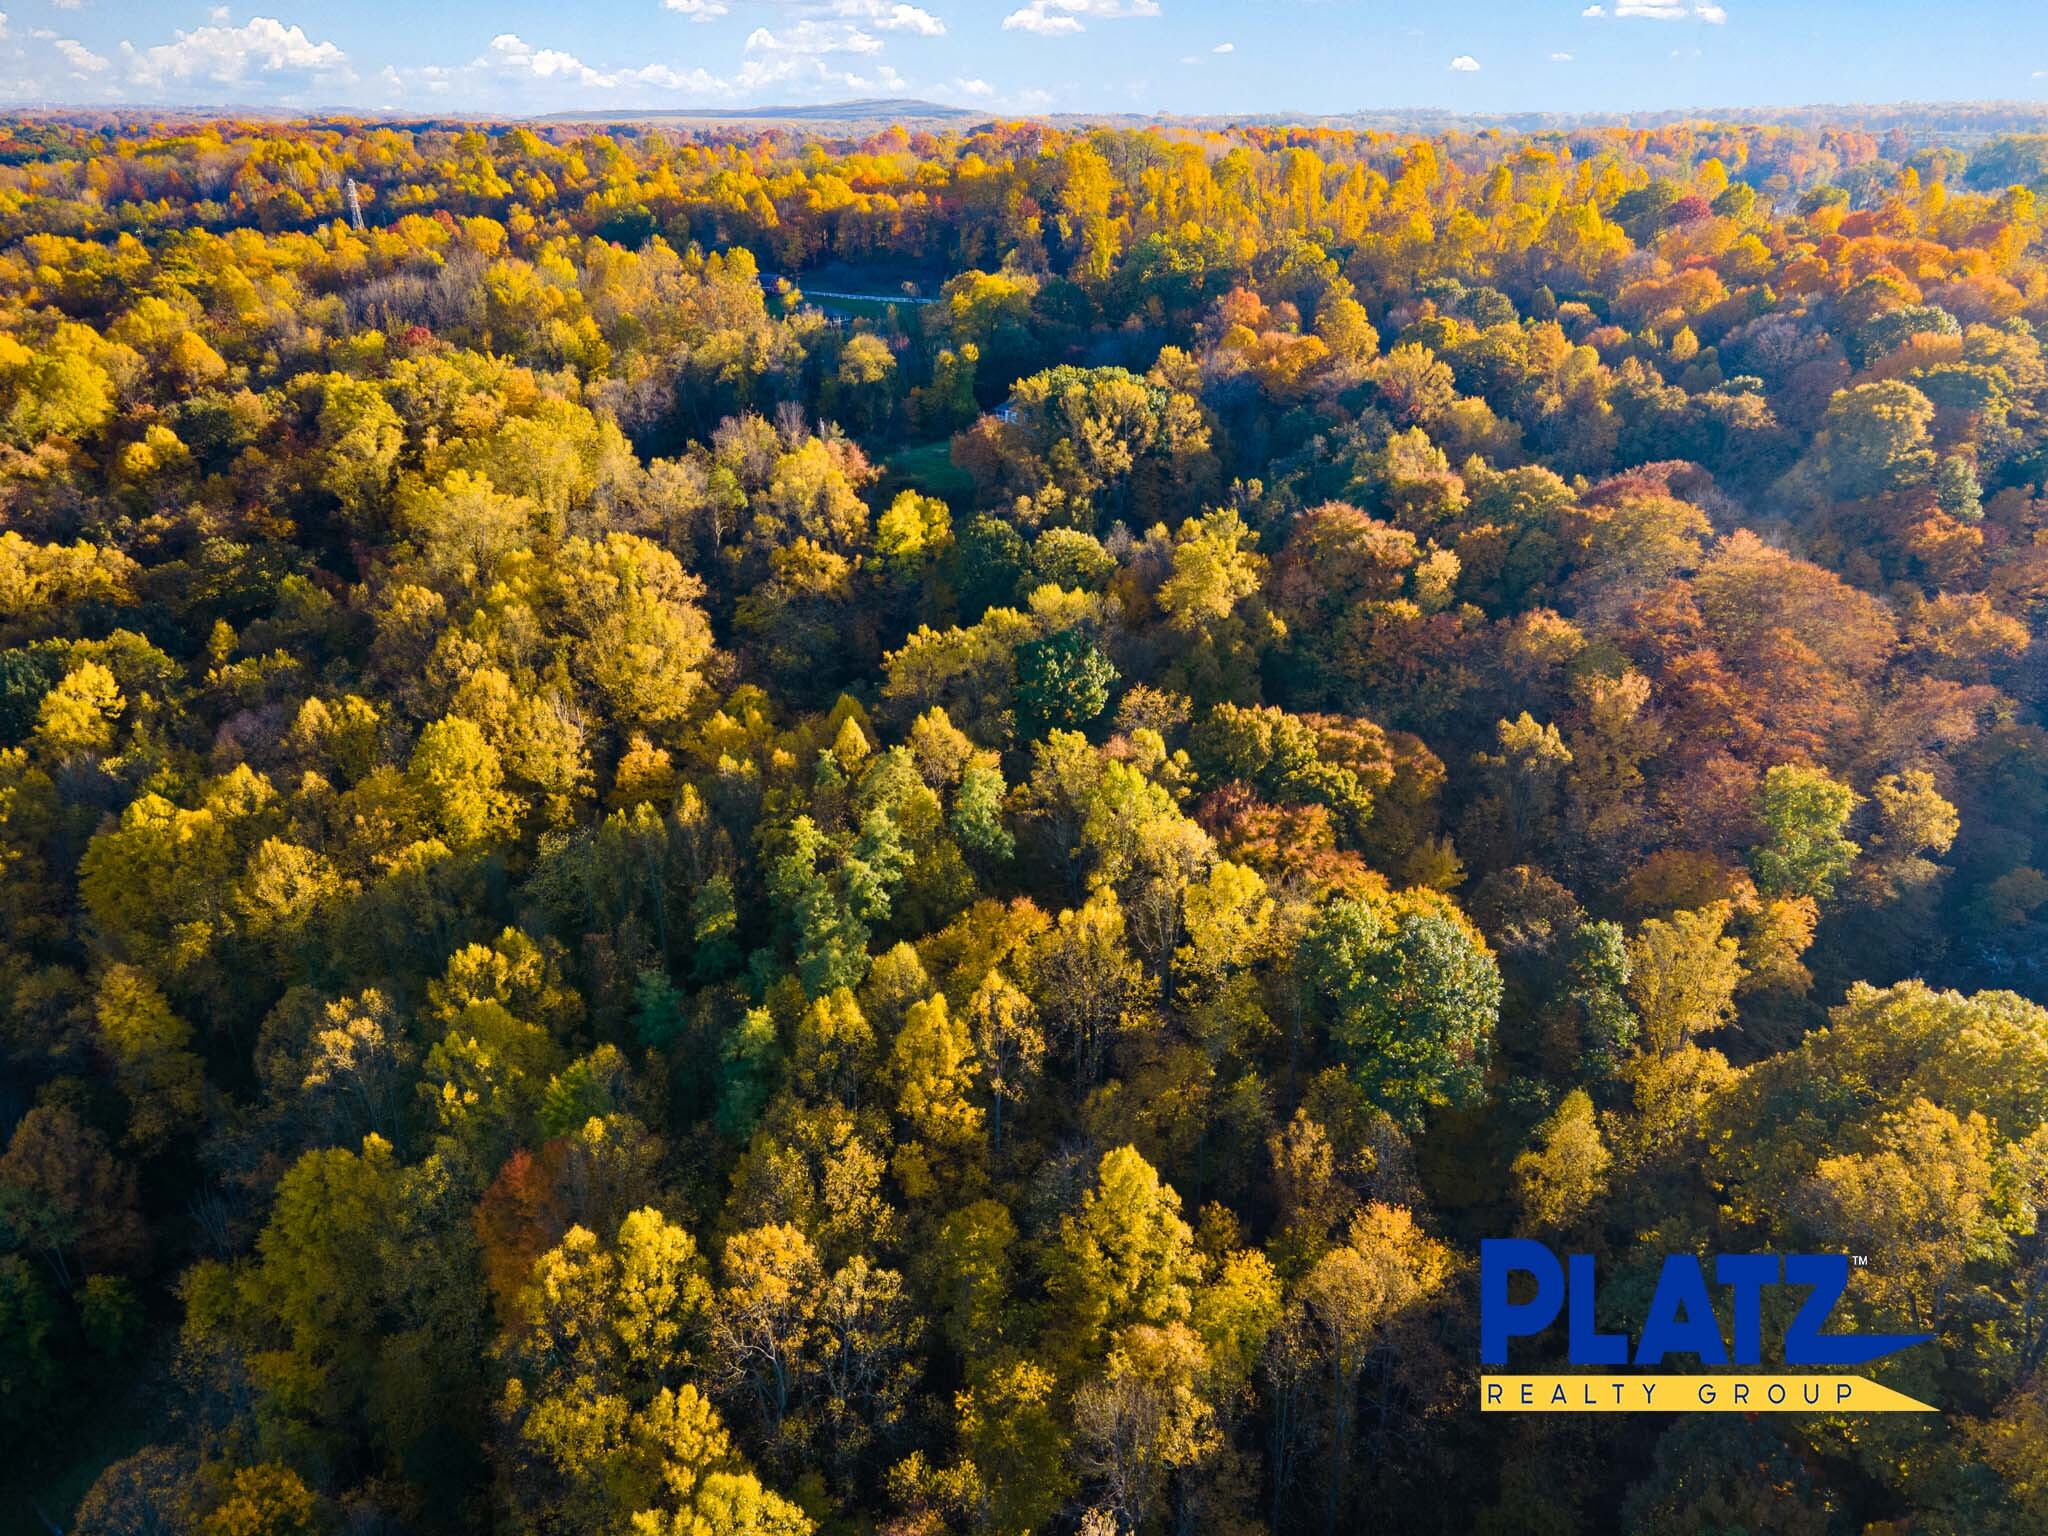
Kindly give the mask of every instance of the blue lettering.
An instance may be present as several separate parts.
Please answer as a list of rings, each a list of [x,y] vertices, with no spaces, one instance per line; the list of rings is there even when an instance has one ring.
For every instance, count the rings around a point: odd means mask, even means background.
[[[1784,1356],[1787,1365],[1856,1365],[1933,1338],[1931,1333],[1915,1335],[1871,1334],[1825,1334],[1820,1332],[1846,1288],[1851,1268],[1847,1254],[1809,1254],[1785,1256],[1785,1284],[1813,1286],[1811,1293],[1785,1329]]]
[[[1555,1319],[1564,1301],[1565,1282],[1562,1267],[1548,1246],[1530,1239],[1482,1239],[1480,1247],[1481,1361],[1489,1365],[1506,1365],[1509,1338],[1539,1333]],[[1534,1297],[1518,1304],[1509,1300],[1509,1276],[1518,1270],[1531,1276],[1537,1284]]]
[[[1777,1255],[1767,1254],[1719,1255],[1716,1260],[1715,1277],[1718,1283],[1731,1287],[1733,1294],[1733,1364],[1754,1365],[1761,1363],[1761,1291],[1764,1286],[1778,1284],[1781,1271],[1781,1261]]]
[[[1576,1253],[1563,1262],[1545,1243],[1521,1237],[1480,1241],[1480,1355],[1485,1366],[1507,1365],[1512,1339],[1542,1334],[1564,1311],[1568,1318],[1568,1359],[1577,1366],[1616,1366],[1631,1363],[1627,1334],[1600,1332],[1597,1313],[1598,1279],[1593,1256]],[[1762,1363],[1762,1294],[1767,1286],[1807,1286],[1811,1291],[1785,1330],[1782,1355],[1785,1365],[1858,1365],[1931,1339],[1933,1335],[1827,1333],[1823,1331],[1848,1284],[1851,1263],[1846,1255],[1723,1254],[1714,1259],[1714,1280],[1730,1292],[1734,1364],[1751,1367]],[[1729,1365],[1732,1356],[1714,1309],[1700,1258],[1678,1253],[1665,1259],[1632,1360],[1638,1366],[1658,1365],[1670,1354],[1695,1356],[1702,1365]],[[1519,1303],[1510,1299],[1511,1281],[1518,1271],[1533,1281],[1533,1294]]]
[[[1675,1254],[1666,1258],[1646,1319],[1635,1359],[1636,1366],[1659,1364],[1668,1353],[1688,1353],[1696,1355],[1702,1364],[1727,1364],[1727,1354],[1697,1257],[1689,1254]]]
[[[1595,1317],[1596,1282],[1593,1256],[1575,1253],[1567,1258],[1568,1280],[1568,1355],[1571,1363],[1585,1365],[1620,1365],[1628,1363],[1628,1340],[1625,1334],[1600,1334]]]

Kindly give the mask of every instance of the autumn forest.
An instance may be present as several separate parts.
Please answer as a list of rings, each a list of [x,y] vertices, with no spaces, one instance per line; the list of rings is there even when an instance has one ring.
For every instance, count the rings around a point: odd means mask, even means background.
[[[1704,122],[1514,133],[986,124],[937,132],[168,120],[54,114],[0,120],[0,1526],[90,1536],[1249,1536],[1256,1531],[2021,1536],[2048,1528],[2048,138]],[[1863,1255],[1837,1325],[1935,1336],[1871,1370],[1938,1415],[1483,1415],[1476,1410],[1478,1243],[1509,1234],[1596,1256],[1602,1325],[1638,1327],[1667,1253],[1819,1251]]]

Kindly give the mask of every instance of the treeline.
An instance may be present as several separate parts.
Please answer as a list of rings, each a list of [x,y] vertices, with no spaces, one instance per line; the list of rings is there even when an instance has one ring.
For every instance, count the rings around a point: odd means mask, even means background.
[[[1848,131],[1712,125],[1435,140],[1306,130],[1061,135],[1032,124],[850,144],[225,125],[122,137],[16,122],[0,158],[0,1416],[14,1501],[80,1533],[543,1532],[1517,1531],[2032,1532],[2048,1525],[2048,1048],[2042,627],[2048,595],[2048,278],[2027,141],[1950,152]],[[1474,1412],[1476,1241],[1513,1231],[1599,1256],[1603,1326],[1635,1328],[1669,1251],[1857,1252],[1849,1322],[1937,1338],[1877,1368],[1942,1416],[1501,1420]],[[800,297],[804,266],[929,275],[938,302],[826,314]]]

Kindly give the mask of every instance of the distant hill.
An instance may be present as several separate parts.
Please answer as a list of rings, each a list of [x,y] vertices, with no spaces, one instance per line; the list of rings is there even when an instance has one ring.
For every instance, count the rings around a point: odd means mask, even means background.
[[[1759,108],[1686,108],[1647,112],[1618,112],[1471,114],[1438,109],[1361,109],[1338,113],[1167,114],[1120,111],[1028,114],[1063,127],[1089,126],[1217,129],[1245,125],[1270,127],[1296,124],[1423,134],[1497,131],[1515,133],[1567,132],[1613,126],[1650,128],[1681,121],[1766,122],[1815,127],[1850,127],[1873,133],[1900,130],[1917,142],[1980,142],[2000,134],[2048,130],[2048,102],[1985,101],[1981,102],[1814,105]],[[664,123],[870,129],[889,124],[962,126],[1017,114],[900,98],[757,107],[695,107],[549,114],[531,121],[567,124],[647,124]]]
[[[914,99],[864,99],[820,104],[722,108],[715,107],[573,112],[547,115],[542,121],[577,122],[652,122],[667,121],[817,124],[863,122],[959,122],[986,119],[988,112]]]
[[[787,128],[827,138],[864,136],[896,123],[911,128],[967,130],[978,125],[1025,116],[1067,130],[1095,127],[1202,131],[1303,126],[1427,135],[1462,133],[1557,134],[1620,126],[1645,130],[1679,122],[1750,123],[1902,135],[1912,145],[1977,146],[2004,135],[2048,133],[2048,102],[2003,100],[1959,102],[1793,105],[1769,107],[1702,107],[1630,112],[1529,112],[1488,114],[1426,108],[1362,108],[1336,113],[1149,113],[1118,110],[1025,113],[989,107],[963,107],[914,98],[865,98],[834,102],[753,106],[624,108],[527,115],[462,110],[430,114],[367,110],[337,105],[308,109],[227,104],[209,108],[161,105],[13,106],[0,115],[10,120],[145,130],[153,124],[209,121],[296,122],[320,129],[370,121],[412,129],[535,126],[559,138],[596,126],[647,128],[663,125],[715,134]]]

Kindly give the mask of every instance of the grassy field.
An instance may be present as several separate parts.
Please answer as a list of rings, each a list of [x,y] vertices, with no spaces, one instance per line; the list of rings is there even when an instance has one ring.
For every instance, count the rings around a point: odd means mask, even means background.
[[[901,311],[910,307],[900,300],[883,297],[854,297],[842,295],[823,295],[803,291],[803,305],[814,308],[832,318],[843,320],[867,319],[879,322],[886,321],[892,310]]]
[[[971,498],[974,488],[972,477],[951,462],[951,438],[941,438],[908,446],[884,458],[882,491],[890,495],[903,488],[914,489],[958,505]]]
[[[890,275],[843,268],[835,272],[822,270],[786,279],[794,284],[803,306],[815,309],[838,321],[867,320],[884,323],[894,310],[896,325],[911,322],[911,311],[932,302],[930,284],[919,285],[920,298],[904,294],[901,280]],[[763,274],[763,284],[768,288],[771,302],[788,306],[789,295],[776,292],[784,277],[779,274]]]

